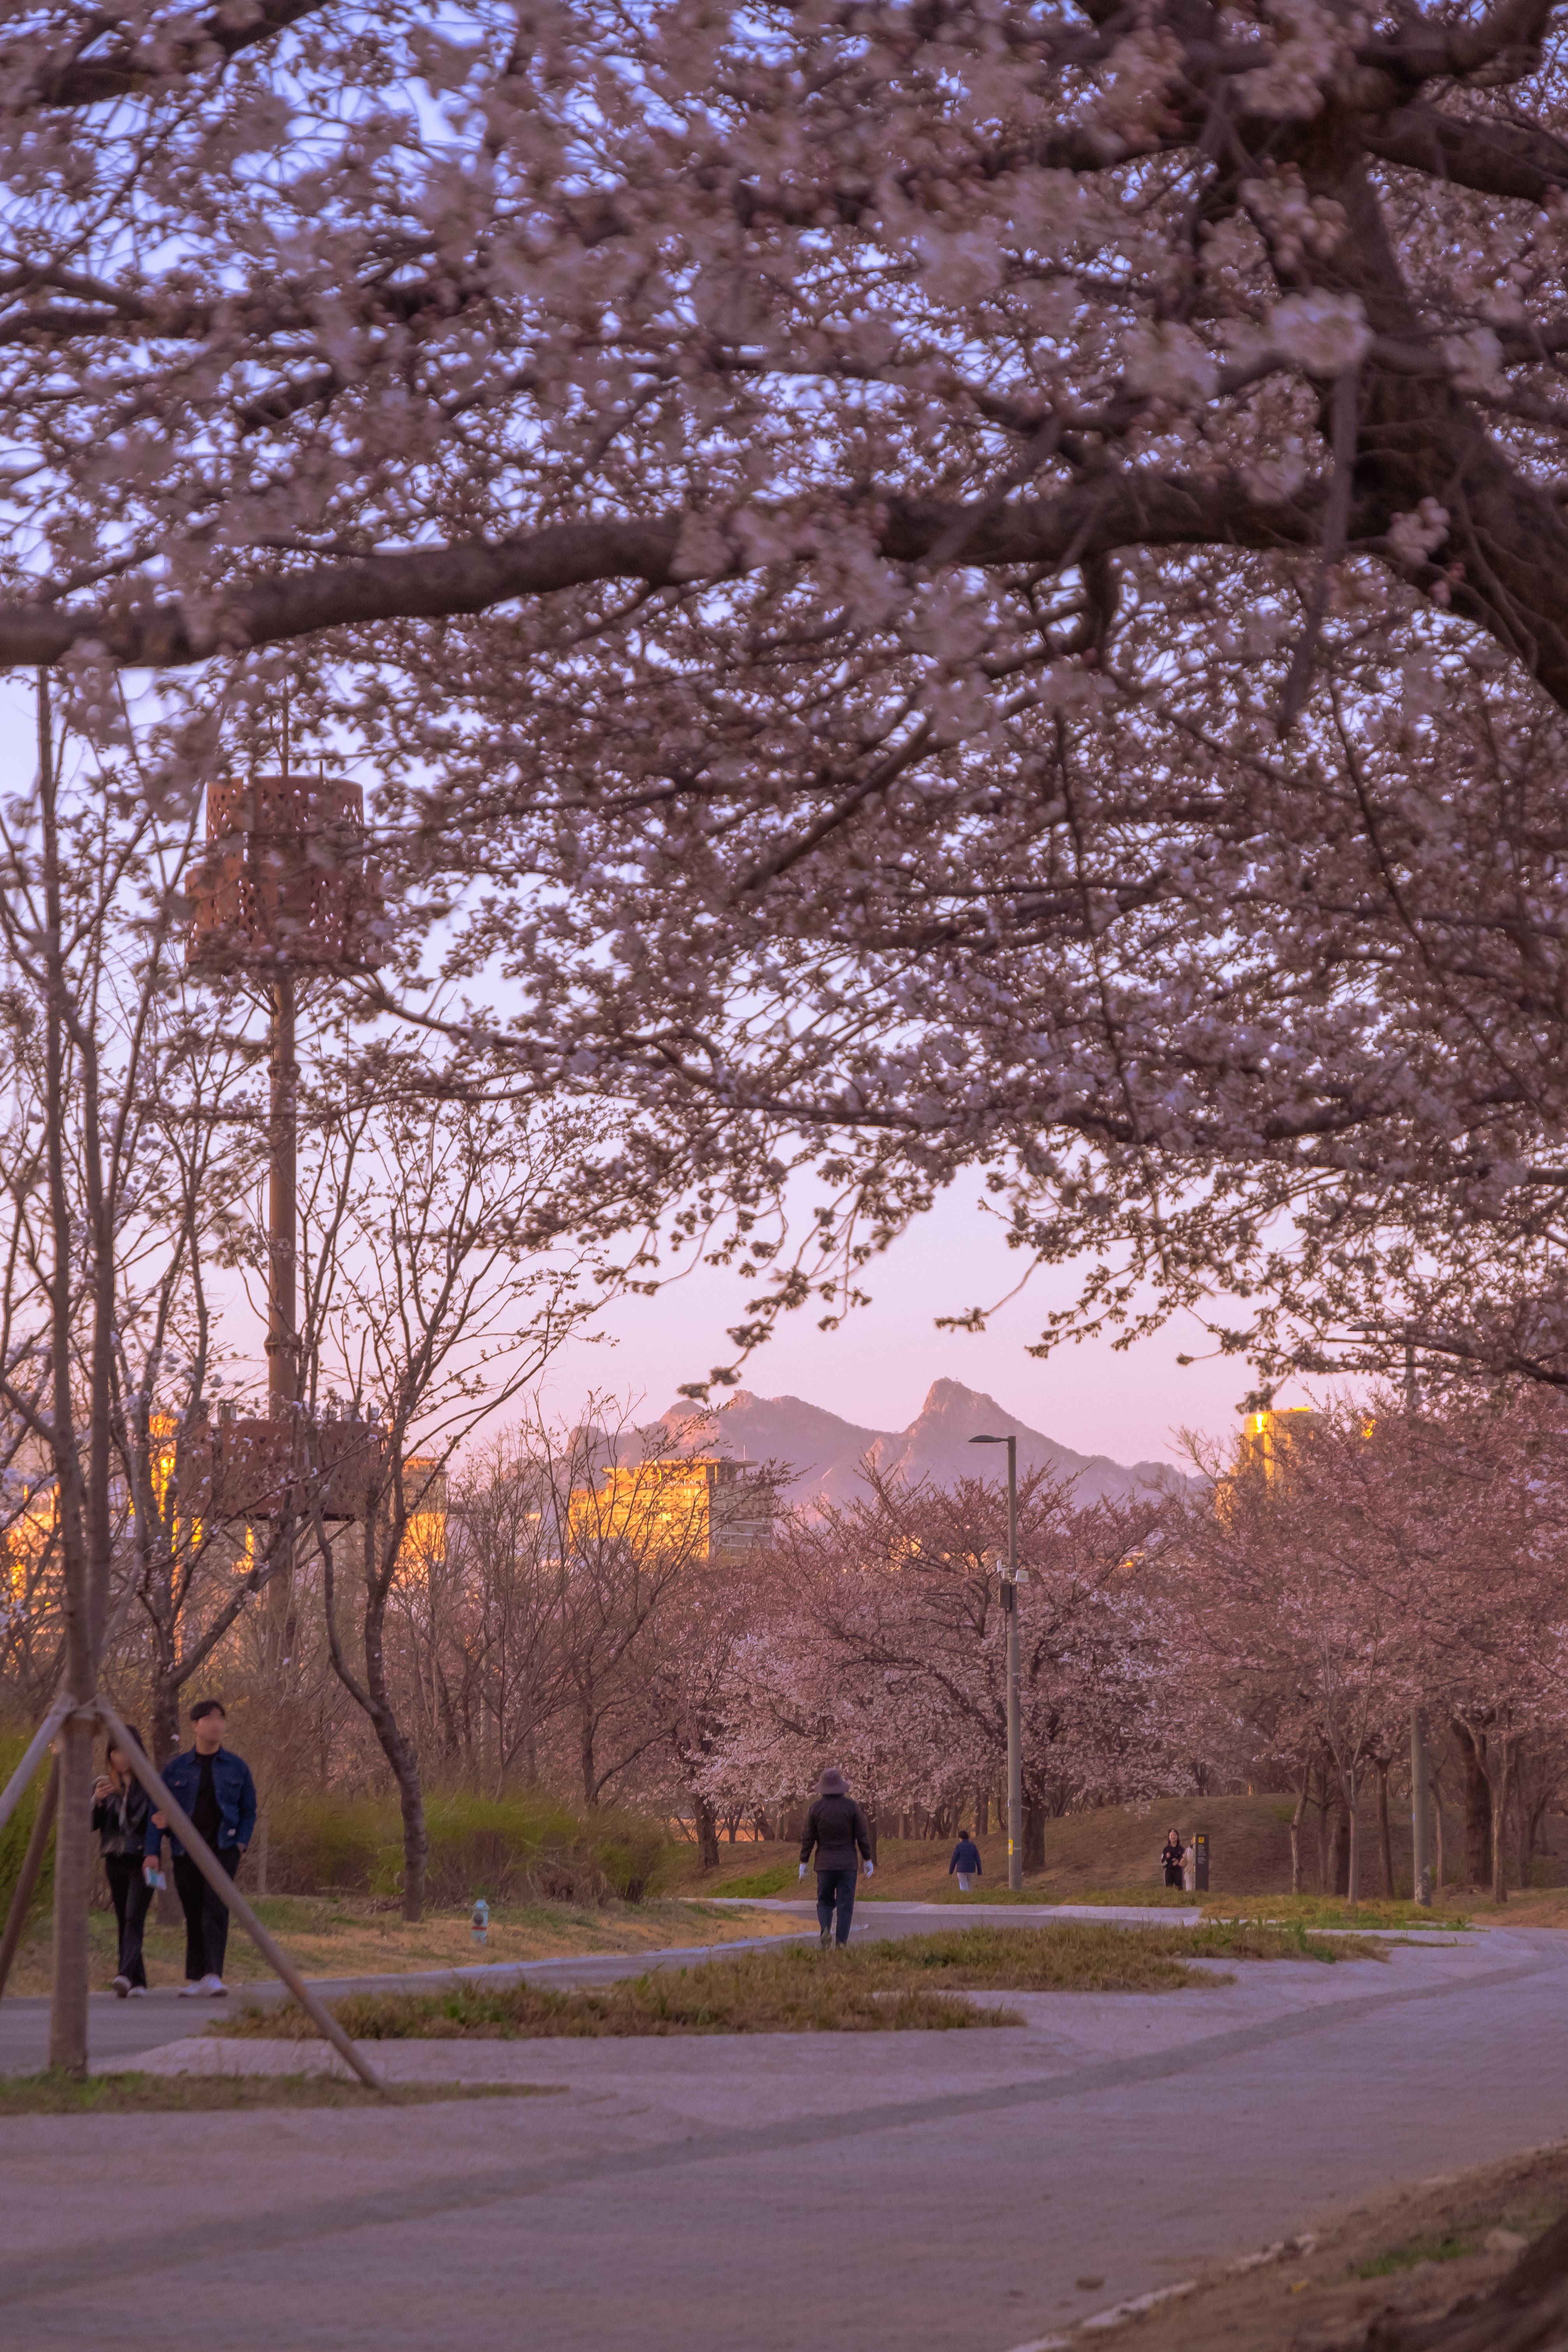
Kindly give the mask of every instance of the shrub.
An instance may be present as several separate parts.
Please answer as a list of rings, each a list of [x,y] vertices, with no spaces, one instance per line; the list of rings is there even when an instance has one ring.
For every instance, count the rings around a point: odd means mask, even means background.
[[[537,1790],[492,1800],[460,1791],[427,1796],[427,1898],[437,1906],[462,1906],[480,1893],[493,1902],[531,1899],[581,1904],[601,1902],[611,1895],[640,1903],[656,1885],[668,1851],[666,1836],[656,1822],[621,1811],[582,1817]],[[363,1793],[342,1797],[327,1793],[278,1802],[269,1812],[268,1885],[278,1893],[361,1893],[391,1898],[401,1888],[403,1860],[401,1815],[394,1795]]]
[[[49,1768],[47,1759],[38,1767],[17,1808],[0,1832],[0,1924],[7,1916],[37,1812],[44,1792]],[[30,1734],[0,1734],[0,1789],[5,1786],[25,1753]],[[35,1916],[52,1897],[55,1841],[51,1834],[32,1905]]]

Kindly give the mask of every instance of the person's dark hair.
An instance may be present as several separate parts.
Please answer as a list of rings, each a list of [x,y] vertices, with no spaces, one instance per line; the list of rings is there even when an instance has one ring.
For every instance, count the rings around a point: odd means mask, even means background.
[[[957,1835],[960,1840],[966,1840],[970,1834],[967,1829],[961,1827],[957,1832]]]
[[[136,1724],[127,1722],[123,1727],[142,1755],[146,1753],[145,1743]],[[124,1752],[121,1743],[114,1734],[110,1734],[107,1739],[105,1754],[107,1764],[114,1749],[119,1748]]]
[[[197,1702],[192,1708],[188,1719],[194,1725],[216,1713],[226,1718],[226,1710],[221,1701],[216,1698],[207,1698]]]

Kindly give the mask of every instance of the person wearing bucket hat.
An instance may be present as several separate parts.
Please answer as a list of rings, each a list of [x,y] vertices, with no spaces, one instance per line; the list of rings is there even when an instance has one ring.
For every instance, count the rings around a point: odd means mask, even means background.
[[[863,1858],[868,1877],[875,1873],[868,1826],[859,1805],[848,1794],[843,1774],[831,1767],[821,1774],[818,1796],[808,1812],[801,1847],[799,1875],[804,1879],[815,1846],[816,1857],[817,1906],[820,1946],[826,1949],[836,1936],[839,1948],[849,1940],[859,1861]]]

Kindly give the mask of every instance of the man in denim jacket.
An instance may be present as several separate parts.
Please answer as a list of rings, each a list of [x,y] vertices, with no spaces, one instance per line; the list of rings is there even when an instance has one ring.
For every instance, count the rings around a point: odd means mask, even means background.
[[[206,1698],[193,1706],[190,1719],[195,1728],[195,1745],[163,1768],[165,1783],[231,1879],[256,1826],[257,1797],[249,1766],[222,1745],[227,1718],[221,1702]],[[184,1997],[225,1995],[227,1990],[222,1977],[228,1926],[228,1910],[170,1830],[175,1884],[187,1926]],[[153,1811],[147,1824],[146,1852],[155,1857],[168,1822],[163,1812]]]

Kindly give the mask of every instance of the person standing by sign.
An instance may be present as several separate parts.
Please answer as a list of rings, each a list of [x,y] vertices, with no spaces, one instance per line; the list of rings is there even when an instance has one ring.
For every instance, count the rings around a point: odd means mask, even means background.
[[[258,1798],[247,1762],[222,1746],[227,1717],[220,1701],[205,1698],[191,1709],[195,1744],[164,1767],[163,1780],[230,1879],[234,1877],[255,1827]],[[175,1883],[186,1925],[185,1981],[182,1997],[226,1995],[223,1975],[228,1925],[228,1909],[171,1832]],[[170,1828],[164,1815],[153,1811],[146,1832],[148,1853],[157,1854],[160,1833]]]
[[[1165,1888],[1181,1888],[1183,1882],[1184,1844],[1179,1830],[1173,1827],[1169,1832],[1160,1857]]]

